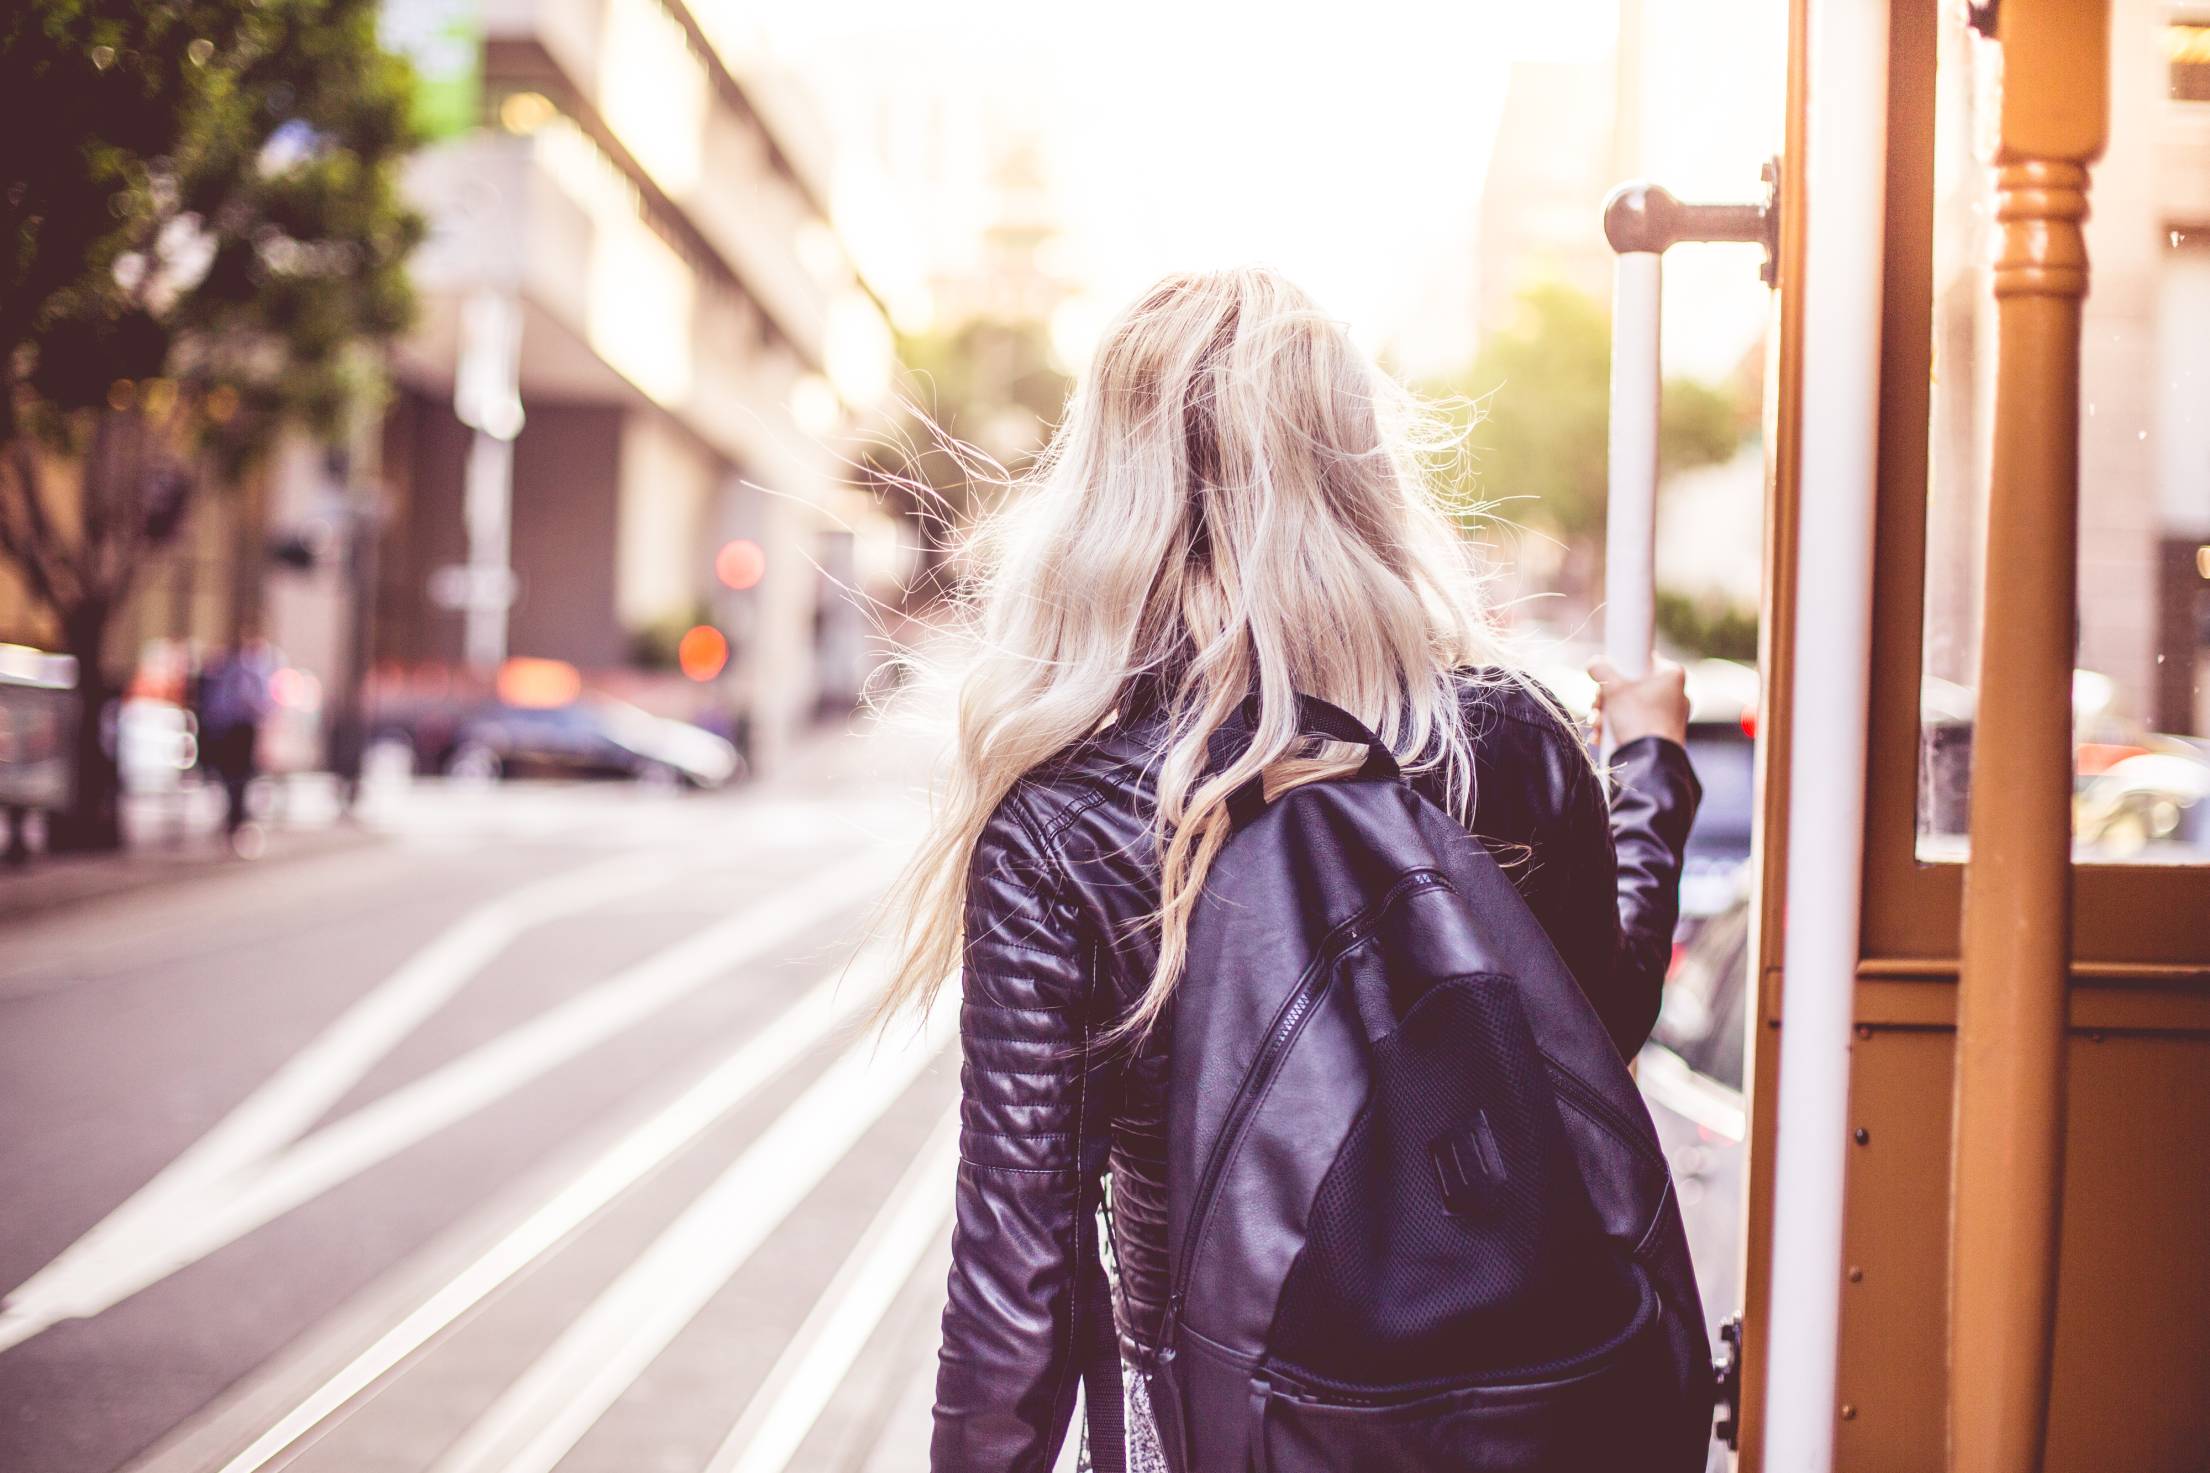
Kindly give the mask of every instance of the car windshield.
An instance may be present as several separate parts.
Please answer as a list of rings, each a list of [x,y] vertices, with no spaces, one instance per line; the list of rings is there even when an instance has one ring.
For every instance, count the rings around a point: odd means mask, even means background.
[[[1691,837],[1692,851],[1712,845],[1745,847],[1750,838],[1754,814],[1754,745],[1736,725],[1698,723],[1690,728],[1686,749],[1704,792]]]

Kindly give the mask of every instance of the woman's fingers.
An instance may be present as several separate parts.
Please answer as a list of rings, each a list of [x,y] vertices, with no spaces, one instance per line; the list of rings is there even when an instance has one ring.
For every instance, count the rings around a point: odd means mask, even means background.
[[[1597,685],[1594,711],[1616,745],[1623,745],[1645,735],[1658,735],[1685,742],[1689,706],[1685,694],[1685,671],[1678,663],[1660,658],[1654,660],[1650,672],[1638,677],[1628,676],[1601,654],[1589,663],[1588,672]]]

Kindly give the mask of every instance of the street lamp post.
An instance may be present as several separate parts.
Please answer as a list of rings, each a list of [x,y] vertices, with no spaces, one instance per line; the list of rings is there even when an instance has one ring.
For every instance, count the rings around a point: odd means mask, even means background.
[[[525,422],[518,386],[522,321],[520,301],[512,292],[482,290],[469,297],[462,308],[460,350],[454,400],[456,416],[473,431],[464,480],[463,511],[468,543],[467,561],[457,601],[464,618],[463,650],[466,663],[480,673],[493,673],[507,656],[509,610],[514,596],[511,550],[513,442]]]

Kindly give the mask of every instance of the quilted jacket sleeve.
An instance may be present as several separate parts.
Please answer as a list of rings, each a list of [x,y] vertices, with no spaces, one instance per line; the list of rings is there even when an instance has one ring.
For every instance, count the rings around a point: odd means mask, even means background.
[[[1657,1017],[1678,914],[1682,860],[1702,791],[1683,747],[1667,738],[1652,736],[1627,743],[1611,753],[1609,790],[1583,763],[1567,803],[1568,851],[1584,880],[1574,886],[1567,928],[1569,954],[1588,959],[1575,968],[1621,1054],[1631,1059],[1647,1039]]]
[[[1616,891],[1620,924],[1619,973],[1647,998],[1650,1016],[1640,1030],[1645,1038],[1655,1019],[1660,992],[1670,964],[1673,938],[1679,914],[1679,892],[1686,841],[1700,802],[1701,788],[1684,747],[1664,737],[1644,737],[1613,752],[1609,814],[1618,863]]]
[[[1075,1404],[1084,1351],[1110,1307],[1084,1288],[1083,1266],[1094,1249],[1095,1215],[1107,1151],[1114,1070],[1107,1059],[1087,1059],[1086,1044],[1105,1027],[1091,929],[1048,848],[1043,831],[1016,788],[982,833],[969,873],[962,1006],[962,1129],[951,1274],[943,1325],[931,1460],[933,1473],[1047,1473],[1065,1437]]]

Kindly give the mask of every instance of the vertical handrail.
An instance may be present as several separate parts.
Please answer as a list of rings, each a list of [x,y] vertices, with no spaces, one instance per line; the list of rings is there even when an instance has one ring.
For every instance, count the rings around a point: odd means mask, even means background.
[[[2066,1029],[2071,917],[2072,673],[2076,612],[2080,326],[2088,272],[2084,237],[2089,165],[2102,151],[2106,126],[2108,0],[2008,0],[1998,15],[2003,64],[1995,148],[1997,358],[1978,689],[1964,888],[1951,1167],[1948,1466],[1956,1473],[2033,1473],[2042,1467],[2055,1319],[2063,1158]]]
[[[1757,243],[1764,249],[1761,278],[1768,286],[1776,282],[1780,218],[1780,162],[1772,159],[1763,169],[1764,199],[1754,203],[1682,203],[1661,187],[1640,181],[1621,185],[1606,201],[1603,219],[1607,240],[1616,254],[1609,391],[1604,640],[1607,659],[1628,677],[1646,674],[1653,663],[1655,627],[1655,538],[1662,402],[1662,257],[1672,245],[1691,242]],[[1718,1435],[1733,1447],[1736,1433],[1723,1409]],[[1725,1356],[1720,1368],[1723,1385],[1730,1377],[1735,1357]]]
[[[1672,245],[1691,242],[1759,242],[1766,251],[1763,279],[1770,284],[1777,245],[1777,166],[1767,166],[1765,199],[1755,203],[1683,204],[1662,187],[1638,181],[1619,186],[1606,201],[1603,226],[1615,260],[1608,426],[1608,469],[1604,593],[1604,640],[1606,656],[1627,676],[1646,674],[1654,653],[1655,544],[1662,384],[1661,352],[1662,256]]]
[[[1604,578],[1604,645],[1606,655],[1622,673],[1636,677],[1648,672],[1654,649],[1655,522],[1661,392],[1660,376],[1662,253],[1654,249],[1621,250],[1615,260],[1608,435],[1608,483]]]
[[[1806,9],[1803,244],[1799,304],[1802,337],[1795,552],[1795,647],[1792,651],[1780,1038],[1773,1152],[1773,1218],[1766,1323],[1762,1452],[1764,1473],[1827,1473],[1834,1465],[1852,1015],[1860,935],[1872,630],[1873,534],[1877,482],[1886,198],[1885,124],[1888,114],[1888,6],[1853,0],[1811,0]]]

